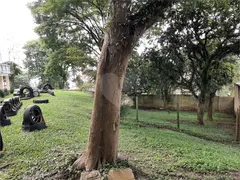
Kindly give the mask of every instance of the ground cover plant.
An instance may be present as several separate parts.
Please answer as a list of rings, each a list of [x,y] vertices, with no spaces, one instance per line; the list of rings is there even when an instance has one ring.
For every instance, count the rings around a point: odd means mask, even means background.
[[[4,143],[4,149],[5,155],[0,158],[0,179],[55,179],[60,175],[67,175],[62,179],[70,179],[79,178],[77,173],[71,168],[71,164],[77,159],[76,154],[79,156],[86,146],[90,124],[90,119],[93,103],[93,95],[79,92],[61,91],[55,91],[55,97],[42,93],[40,98],[49,98],[49,104],[39,104],[42,110],[48,128],[40,131],[30,132],[22,132],[21,128],[22,118],[24,107],[32,104],[32,100],[23,101],[23,106],[17,116],[11,117],[12,125],[5,127],[1,127]],[[137,178],[142,179],[225,179],[233,179],[239,177],[240,163],[240,146],[232,142],[225,143],[216,142],[199,138],[183,132],[178,132],[173,129],[161,128],[157,128],[153,126],[147,126],[135,122],[130,110],[121,120],[119,148],[121,161],[117,167],[122,166],[130,166],[134,171]],[[167,112],[140,111],[140,123],[144,116],[151,123],[156,124],[161,121],[174,120],[174,118],[170,118]],[[195,114],[186,113],[185,121],[193,122],[196,118]],[[228,133],[221,129],[219,134],[225,133],[217,138],[222,138]],[[214,117],[225,118],[229,116],[222,114],[218,114]],[[213,125],[212,130],[218,133],[218,127]],[[105,170],[113,165],[106,165]],[[167,114],[161,117],[161,113]],[[183,114],[179,117],[183,119]],[[104,169],[100,172],[105,173]],[[191,126],[187,127],[191,130]],[[171,123],[175,126],[177,124]]]

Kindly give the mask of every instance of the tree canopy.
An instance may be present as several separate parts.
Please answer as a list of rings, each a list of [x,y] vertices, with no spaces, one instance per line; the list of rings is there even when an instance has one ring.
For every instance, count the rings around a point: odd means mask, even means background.
[[[226,80],[232,76],[226,72],[226,57],[235,54],[239,54],[240,50],[240,33],[239,29],[240,25],[239,6],[240,1],[215,1],[209,0],[207,1],[199,1],[195,2],[189,1],[183,1],[177,4],[173,7],[172,11],[168,13],[165,23],[166,28],[162,30],[162,34],[159,38],[160,50],[154,50],[150,53],[150,58],[153,61],[158,61],[157,64],[168,77],[181,87],[187,89],[198,99],[200,107],[199,108],[198,119],[201,124],[203,124],[203,105],[205,102],[206,95],[210,92],[216,92],[217,89],[230,81]],[[216,81],[217,78],[221,78],[223,81]]]

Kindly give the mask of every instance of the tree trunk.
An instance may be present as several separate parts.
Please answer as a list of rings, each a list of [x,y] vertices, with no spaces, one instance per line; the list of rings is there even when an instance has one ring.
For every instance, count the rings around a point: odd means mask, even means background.
[[[107,163],[105,162],[111,163],[115,162],[117,158],[118,148],[119,127],[120,121],[120,108],[121,96],[122,88],[126,70],[128,60],[131,54],[133,47],[133,36],[129,36],[129,27],[116,23],[112,21],[110,29],[105,33],[104,41],[101,52],[100,59],[98,67],[96,85],[95,93],[93,115],[92,113],[90,133],[87,148],[84,154],[75,162],[75,166],[80,169],[92,170],[98,168],[102,164]],[[118,11],[122,11],[125,9],[123,7],[122,9],[118,9]]]
[[[213,119],[213,105],[215,94],[216,93],[211,93],[209,96],[208,108],[207,119],[208,121],[212,121]]]
[[[197,117],[198,121],[200,125],[204,125],[204,121],[203,120],[204,116],[204,112],[205,98],[204,96],[200,94],[198,98],[198,102]]]
[[[103,164],[107,162],[109,163],[113,163],[117,160],[120,117],[120,105],[122,88],[128,60],[132,52],[134,44],[148,28],[150,28],[154,22],[156,22],[159,16],[163,17],[163,10],[172,4],[173,0],[152,1],[146,5],[146,9],[144,8],[140,9],[139,13],[134,14],[130,18],[131,10],[131,0],[118,1],[112,0],[110,3],[110,17],[111,21],[106,25],[106,31],[99,61],[97,73],[93,112],[91,120],[90,134],[86,151],[82,155],[74,164],[75,168],[90,170],[99,168]]]

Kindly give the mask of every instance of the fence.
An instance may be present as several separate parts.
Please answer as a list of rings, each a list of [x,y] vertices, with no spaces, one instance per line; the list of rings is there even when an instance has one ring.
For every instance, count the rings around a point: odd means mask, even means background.
[[[143,108],[147,108],[166,109],[177,109],[177,103],[179,103],[179,109],[182,110],[189,110],[193,111],[197,110],[197,101],[193,96],[189,95],[172,95],[170,99],[171,99],[170,102],[166,103],[158,96],[156,95],[140,95],[138,99],[139,107]],[[234,112],[234,97],[222,97],[216,96],[214,99],[213,107],[213,111],[219,112],[232,113]],[[207,107],[207,105],[204,106]]]

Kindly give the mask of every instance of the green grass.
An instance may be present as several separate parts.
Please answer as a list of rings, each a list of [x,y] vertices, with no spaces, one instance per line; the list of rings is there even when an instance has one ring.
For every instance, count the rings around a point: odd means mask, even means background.
[[[191,112],[182,111],[180,114],[180,130],[189,134],[199,137],[215,141],[224,142],[230,142],[234,141],[234,124],[235,120],[234,120],[232,115],[225,114],[221,113],[214,113],[213,117],[214,121],[205,121],[204,127],[198,124],[196,119],[197,115],[196,112]],[[139,110],[139,123],[150,125],[154,125],[165,128],[173,129],[177,130],[177,111],[168,111],[144,110]],[[135,122],[136,116],[136,109],[130,109],[125,113],[124,119],[131,122]],[[206,113],[205,116],[206,118]]]
[[[29,176],[34,178],[34,175],[42,174],[46,175],[50,172],[54,172],[60,167],[66,164],[68,160],[78,153],[84,150],[87,141],[90,121],[89,122],[92,105],[92,99],[90,95],[82,93],[73,92],[55,91],[56,96],[54,97],[47,94],[41,94],[41,98],[48,98],[50,103],[48,104],[38,104],[41,108],[48,128],[40,131],[30,132],[23,132],[21,128],[23,117],[24,108],[32,104],[32,100],[28,100],[22,101],[23,105],[17,116],[11,117],[12,126],[1,127],[1,130],[4,142],[4,147],[5,155],[0,160],[3,165],[10,163],[10,166],[2,173],[0,173],[0,179],[21,179],[25,176]]]
[[[24,104],[17,116],[11,117],[12,125],[1,128],[2,135],[4,140],[4,149],[5,155],[0,158],[0,179],[50,179],[57,173],[64,169],[69,168],[69,172],[73,172],[70,165],[85,148],[87,142],[89,130],[91,112],[93,104],[92,95],[78,92],[55,91],[56,96],[54,97],[44,93],[40,98],[49,98],[50,104],[40,104],[48,128],[40,131],[30,132],[23,132],[21,129],[24,107],[32,104],[32,100],[23,101]],[[128,114],[122,120],[121,125],[119,147],[120,155],[127,159],[129,165],[136,173],[137,177],[148,179],[230,179],[240,170],[240,147],[230,142],[226,144],[209,141],[186,134],[166,129],[162,129],[140,126],[141,124],[135,122],[134,117],[134,110],[130,110]],[[141,123],[146,123],[159,124],[163,123],[174,128],[176,124],[171,123],[167,120],[173,120],[175,116],[173,112],[169,112],[145,111],[140,111],[140,117]],[[211,130],[221,135],[215,136],[224,139],[228,131],[212,125],[208,125]],[[196,113],[181,113],[181,119],[192,122],[196,122]],[[190,130],[195,129],[202,134],[206,132],[203,127],[187,126]],[[222,114],[216,114],[219,120],[227,120],[229,116]],[[185,128],[182,123],[181,128]]]

